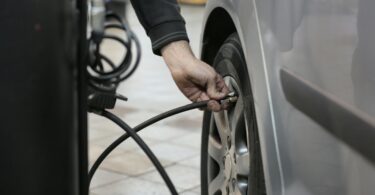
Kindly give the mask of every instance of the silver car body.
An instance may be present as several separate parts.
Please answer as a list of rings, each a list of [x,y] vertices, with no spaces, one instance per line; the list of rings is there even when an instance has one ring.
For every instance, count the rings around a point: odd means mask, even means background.
[[[235,30],[239,35],[245,55],[252,86],[260,138],[267,193],[273,195],[375,195],[375,52],[375,0],[208,0],[204,24],[202,57],[212,49],[210,45],[223,40],[215,40],[215,33],[219,34],[231,28],[223,18],[228,17],[233,23]]]

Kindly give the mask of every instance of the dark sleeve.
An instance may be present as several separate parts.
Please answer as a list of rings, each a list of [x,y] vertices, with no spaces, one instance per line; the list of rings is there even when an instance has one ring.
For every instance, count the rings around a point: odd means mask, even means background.
[[[147,35],[150,37],[152,44],[152,48],[155,54],[160,55],[161,48],[171,42],[181,40],[185,40],[189,41],[188,38],[185,27],[185,22],[180,13],[180,8],[175,0],[130,0],[134,8],[138,18],[141,23],[146,31]]]

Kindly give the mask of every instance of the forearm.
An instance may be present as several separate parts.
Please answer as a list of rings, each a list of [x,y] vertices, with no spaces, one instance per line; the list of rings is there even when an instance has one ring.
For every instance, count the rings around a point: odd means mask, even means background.
[[[147,34],[150,38],[152,43],[152,47],[155,54],[160,55],[160,49],[169,43],[176,41],[183,40],[188,41],[188,37],[186,33],[185,22],[183,18],[180,14],[180,9],[176,1],[177,0],[131,0],[133,6],[136,12],[138,18],[141,23],[146,31]]]
[[[187,41],[177,41],[170,43],[165,46],[161,49],[161,53],[167,65],[171,71],[176,69],[177,68],[182,68],[185,66],[189,66],[189,64],[194,64],[194,60],[195,62],[197,60],[193,53],[189,44]]]

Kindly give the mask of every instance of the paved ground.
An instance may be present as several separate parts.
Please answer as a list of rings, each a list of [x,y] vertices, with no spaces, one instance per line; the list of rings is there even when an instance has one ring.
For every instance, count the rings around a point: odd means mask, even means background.
[[[141,40],[143,56],[140,67],[134,76],[120,86],[119,93],[123,94],[130,99],[125,103],[118,103],[113,112],[133,126],[150,117],[172,108],[189,103],[184,96],[180,94],[171,77],[166,66],[160,57],[154,56],[151,51],[150,42],[134,15],[133,11],[129,11],[129,20],[132,28]],[[200,194],[199,164],[200,158],[200,130],[202,111],[192,111],[158,123],[151,127],[146,129],[140,134],[151,147],[154,153],[158,156],[182,195],[195,195]],[[161,178],[155,170],[151,163],[133,141],[127,141],[118,148],[104,163],[93,180],[91,188],[91,195],[164,195],[169,194]],[[89,115],[90,163],[92,163],[105,147],[122,134],[122,130],[107,120],[93,115]],[[187,26],[194,52],[198,55],[203,13],[205,8],[196,6],[183,6],[182,12],[187,22]],[[119,55],[121,49],[108,42],[106,48],[114,56]]]

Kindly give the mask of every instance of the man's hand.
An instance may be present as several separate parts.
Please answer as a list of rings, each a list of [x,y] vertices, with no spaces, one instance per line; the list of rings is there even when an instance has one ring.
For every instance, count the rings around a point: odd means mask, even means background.
[[[219,111],[225,108],[227,106],[219,104],[216,100],[219,100],[225,97],[229,91],[223,79],[212,67],[196,58],[193,54],[187,41],[177,41],[169,44],[162,48],[161,52],[164,59],[169,68],[173,78],[182,93],[193,102],[209,100],[208,109],[215,111]]]

